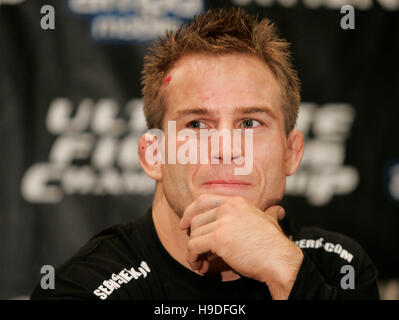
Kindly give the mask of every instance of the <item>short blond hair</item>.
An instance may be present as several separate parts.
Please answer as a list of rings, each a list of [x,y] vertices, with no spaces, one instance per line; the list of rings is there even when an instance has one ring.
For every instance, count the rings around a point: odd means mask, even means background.
[[[300,82],[293,66],[289,43],[278,35],[278,31],[274,23],[265,17],[259,23],[256,18],[248,14],[242,9],[234,8],[230,9],[210,9],[205,13],[195,17],[191,23],[181,26],[177,31],[166,31],[166,36],[155,41],[149,48],[149,53],[145,56],[142,80],[144,105],[144,112],[148,129],[157,128],[162,129],[162,124],[166,109],[165,98],[161,91],[163,80],[174,65],[183,55],[193,53],[221,54],[236,53],[249,53],[258,57],[267,64],[276,78],[280,86],[282,94],[282,106],[285,124],[285,130],[287,134],[295,127],[300,101]]]

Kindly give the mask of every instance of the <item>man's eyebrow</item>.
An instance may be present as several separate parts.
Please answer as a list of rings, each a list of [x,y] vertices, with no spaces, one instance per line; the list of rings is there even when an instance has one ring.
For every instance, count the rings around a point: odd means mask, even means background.
[[[193,108],[181,108],[175,111],[171,119],[176,119],[183,116],[190,115],[206,115],[213,114],[217,113],[217,108],[210,109],[206,108],[195,107]],[[271,108],[266,105],[258,105],[260,106],[241,107],[237,107],[233,109],[233,114],[243,114],[262,113],[266,113],[272,117],[272,118],[276,119],[277,117],[275,113]]]
[[[176,119],[180,117],[193,114],[197,115],[201,115],[214,114],[215,112],[215,110],[211,110],[204,108],[182,108],[175,111],[172,117],[174,119]]]
[[[240,107],[234,109],[234,113],[237,114],[243,114],[262,113],[266,113],[276,120],[277,116],[273,110],[269,106],[265,105],[260,105],[260,106]]]

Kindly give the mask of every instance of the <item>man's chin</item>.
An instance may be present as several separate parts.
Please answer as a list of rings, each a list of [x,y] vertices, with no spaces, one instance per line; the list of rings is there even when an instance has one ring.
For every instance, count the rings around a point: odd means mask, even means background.
[[[200,192],[197,194],[212,194],[224,196],[228,197],[231,196],[231,197],[236,196],[241,196],[248,199],[249,201],[249,198],[253,197],[254,193],[254,190],[245,189],[233,188],[227,188],[220,187],[216,188],[201,188]]]

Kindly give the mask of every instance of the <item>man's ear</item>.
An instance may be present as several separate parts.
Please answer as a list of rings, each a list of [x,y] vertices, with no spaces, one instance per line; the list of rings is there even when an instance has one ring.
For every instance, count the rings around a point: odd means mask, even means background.
[[[294,174],[299,166],[303,155],[304,149],[304,138],[301,132],[297,130],[292,130],[289,135],[287,141],[287,150],[285,160],[286,175],[289,176]]]
[[[164,139],[163,132],[161,137],[158,133],[154,134],[150,132],[158,129],[153,129],[148,132],[144,133],[139,139],[138,144],[138,150],[139,160],[141,167],[149,177],[157,181],[162,181],[162,166],[164,157],[163,144]]]

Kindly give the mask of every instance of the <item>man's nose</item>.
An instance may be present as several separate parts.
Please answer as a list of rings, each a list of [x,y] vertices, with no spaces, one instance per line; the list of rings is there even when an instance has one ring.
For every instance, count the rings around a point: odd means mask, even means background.
[[[214,156],[214,159],[219,160],[220,162],[220,160],[224,161],[227,160],[228,156],[229,155],[220,156],[220,155],[218,156]],[[231,158],[231,160],[235,160],[240,158],[240,155],[233,155],[229,158]]]
[[[218,140],[219,142],[218,149],[211,153],[212,157],[219,162],[222,161],[225,163],[231,163],[232,160],[236,160],[240,158],[242,153],[241,150],[241,141],[238,143],[234,143],[233,131],[231,128],[230,130],[224,129],[222,132],[222,130],[217,133],[219,135]],[[240,140],[241,136],[239,139]]]

